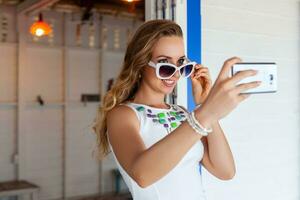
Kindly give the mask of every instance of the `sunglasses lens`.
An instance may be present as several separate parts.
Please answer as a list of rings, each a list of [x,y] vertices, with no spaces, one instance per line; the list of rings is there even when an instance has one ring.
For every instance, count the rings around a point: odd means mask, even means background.
[[[166,65],[162,65],[161,67],[160,65],[159,71],[159,75],[164,78],[170,77],[175,72],[175,68],[171,66]]]
[[[181,73],[183,77],[186,77],[190,75],[193,69],[193,64],[189,64],[180,69],[180,73]]]

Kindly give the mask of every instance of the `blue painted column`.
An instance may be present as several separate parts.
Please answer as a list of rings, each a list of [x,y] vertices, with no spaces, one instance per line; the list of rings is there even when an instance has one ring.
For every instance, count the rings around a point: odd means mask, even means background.
[[[192,61],[196,61],[197,63],[201,63],[201,0],[187,0],[187,52],[188,56]],[[194,109],[195,105],[195,103],[193,99],[192,90],[191,80],[189,78],[187,86],[188,92],[188,110],[190,111]]]
[[[193,61],[196,61],[197,63],[201,63],[201,52],[202,54],[201,47],[201,0],[187,0],[187,50],[188,58]],[[187,88],[188,92],[187,93],[188,110],[191,111],[194,109],[195,105],[194,98],[193,100],[192,87],[191,81],[192,80],[188,79]],[[200,163],[199,168],[200,173],[202,173],[201,169],[201,165]]]

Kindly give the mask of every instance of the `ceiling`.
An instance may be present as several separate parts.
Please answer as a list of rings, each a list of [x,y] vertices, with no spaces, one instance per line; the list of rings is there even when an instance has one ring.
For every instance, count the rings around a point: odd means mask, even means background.
[[[128,2],[124,0],[60,0],[51,7],[58,9],[59,9],[63,8],[68,10],[69,9],[73,9],[89,10],[93,10],[93,9],[103,13],[108,14],[116,15],[121,13],[134,16],[138,16],[140,18],[144,18],[144,14],[145,4],[144,0],[136,0],[132,2]]]
[[[51,9],[60,11],[71,12],[87,12],[94,11],[106,14],[116,15],[120,14],[129,16],[133,17],[137,17],[144,20],[145,0],[131,0],[134,2],[129,2],[126,0],[0,0],[0,4],[5,5],[13,5],[18,7],[18,12],[25,12],[30,14],[38,12],[44,9]]]
[[[142,0],[136,0],[132,2],[129,2],[125,0],[61,0],[57,3],[61,4],[80,5],[84,6],[87,5],[94,5],[97,7],[99,7],[104,6],[104,7],[108,6],[118,8],[124,8],[132,6],[130,5],[135,5],[136,9],[144,9],[144,1]]]
[[[11,5],[15,5],[25,0],[0,0],[0,4]]]

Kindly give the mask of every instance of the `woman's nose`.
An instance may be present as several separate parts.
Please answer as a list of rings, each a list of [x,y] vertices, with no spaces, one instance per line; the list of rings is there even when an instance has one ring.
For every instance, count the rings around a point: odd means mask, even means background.
[[[181,78],[179,77],[181,76],[179,71],[178,71],[173,75],[177,78]]]

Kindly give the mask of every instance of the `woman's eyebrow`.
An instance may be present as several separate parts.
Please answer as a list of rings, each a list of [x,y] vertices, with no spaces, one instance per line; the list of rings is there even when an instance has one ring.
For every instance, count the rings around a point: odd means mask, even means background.
[[[163,57],[169,59],[173,58],[172,57],[164,55],[160,55],[155,58]]]
[[[168,59],[172,59],[172,57],[164,55],[160,55],[155,58],[163,57]],[[180,59],[185,58],[187,56],[184,55],[179,58]]]

